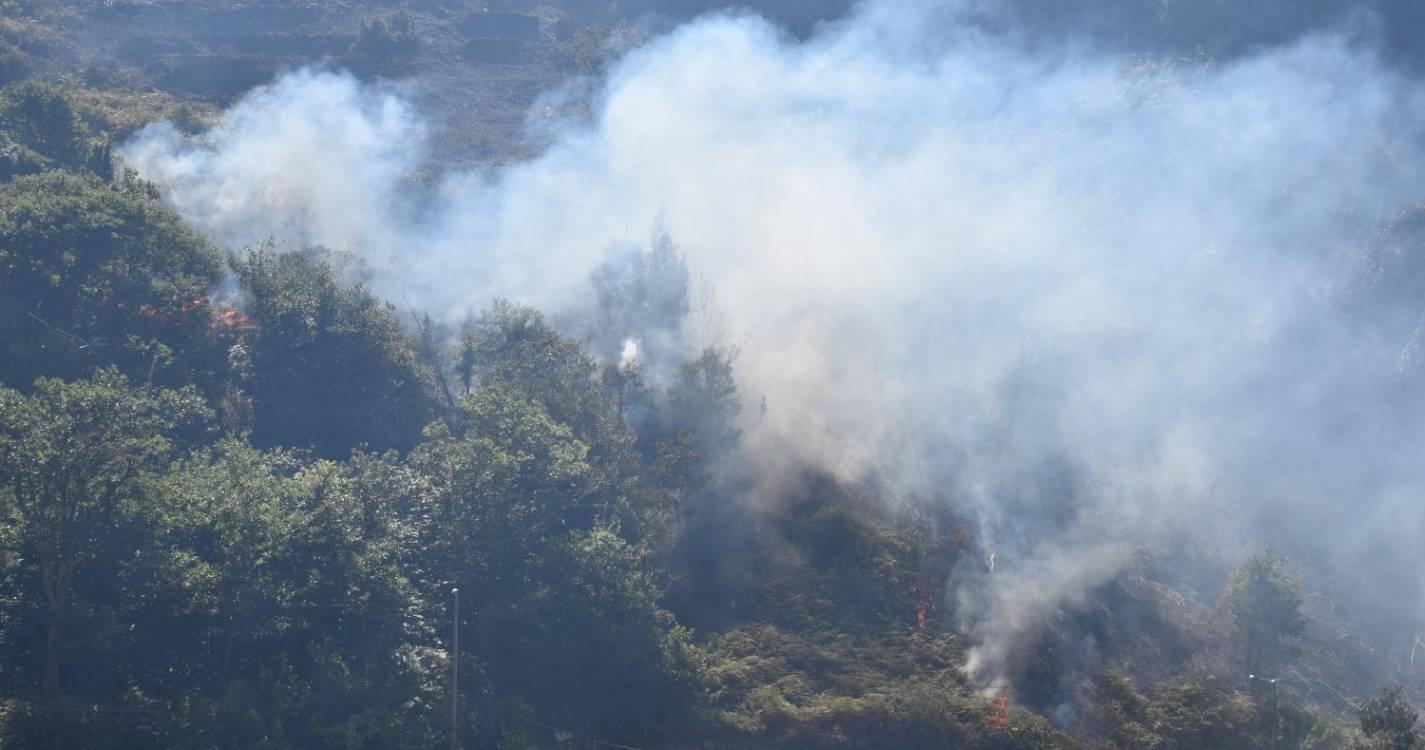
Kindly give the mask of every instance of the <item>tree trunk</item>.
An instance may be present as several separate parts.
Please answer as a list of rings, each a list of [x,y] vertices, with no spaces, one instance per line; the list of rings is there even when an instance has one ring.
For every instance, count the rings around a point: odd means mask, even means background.
[[[221,674],[223,684],[226,684],[231,672],[231,664],[235,646],[236,635],[235,618],[230,615],[227,630],[227,637],[224,651]]]
[[[47,702],[58,698],[60,691],[62,640],[63,636],[64,608],[73,569],[72,563],[56,563],[42,560],[41,569],[48,609],[48,629],[45,658],[45,665],[42,684],[42,696]]]
[[[42,686],[42,696],[47,700],[52,700],[58,697],[60,681],[60,642],[62,634],[59,618],[59,613],[52,608],[50,614],[50,620],[46,648],[45,667]]]

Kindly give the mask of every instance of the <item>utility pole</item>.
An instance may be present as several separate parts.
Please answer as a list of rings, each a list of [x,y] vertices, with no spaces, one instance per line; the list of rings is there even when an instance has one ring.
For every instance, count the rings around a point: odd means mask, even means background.
[[[1271,692],[1272,710],[1272,715],[1270,728],[1269,745],[1270,750],[1276,750],[1278,746],[1278,738],[1280,726],[1279,707],[1278,678],[1271,678],[1259,677],[1255,674],[1247,674],[1248,685],[1255,698],[1261,695],[1254,686],[1261,684],[1268,685]]]
[[[1278,679],[1272,678],[1270,682],[1272,692],[1273,710],[1273,722],[1271,744],[1271,750],[1277,750],[1278,746],[1278,738],[1280,729],[1279,708]]]
[[[459,648],[459,588],[453,588],[452,592],[454,599],[452,625],[453,637],[451,678],[450,685],[451,690],[450,723],[450,750],[458,750],[458,694]]]

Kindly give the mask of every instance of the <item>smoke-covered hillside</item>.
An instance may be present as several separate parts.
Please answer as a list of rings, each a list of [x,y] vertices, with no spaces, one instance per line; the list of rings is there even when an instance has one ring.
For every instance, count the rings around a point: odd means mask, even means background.
[[[765,2],[731,8],[700,2],[439,3],[12,2],[0,31],[0,337],[0,747],[519,747],[1416,748],[1416,705],[1425,700],[1425,365],[1425,220],[1425,54],[1408,31],[1423,14],[1408,2]]]

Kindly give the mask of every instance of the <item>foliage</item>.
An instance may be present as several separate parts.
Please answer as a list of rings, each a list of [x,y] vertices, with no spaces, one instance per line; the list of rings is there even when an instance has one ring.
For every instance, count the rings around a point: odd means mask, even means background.
[[[7,84],[24,78],[30,73],[33,63],[30,57],[25,51],[6,39],[0,38],[0,84]]]
[[[505,407],[520,401],[546,411],[549,418],[566,427],[589,451],[589,465],[593,471],[584,505],[582,526],[588,528],[596,509],[602,523],[617,522],[622,533],[632,539],[652,539],[667,530],[692,483],[686,470],[692,459],[678,442],[659,443],[641,455],[634,450],[637,438],[628,421],[626,395],[644,388],[636,372],[622,372],[618,387],[600,375],[591,355],[580,345],[559,335],[536,310],[500,301],[466,325],[458,347],[459,379],[467,396],[465,418],[471,429],[489,433],[505,429]],[[642,471],[647,481],[633,480]]]
[[[593,359],[576,343],[560,336],[536,310],[498,299],[494,305],[466,325],[459,346],[460,380],[467,395],[483,384],[497,385],[512,394],[543,403],[554,417],[578,429],[581,435],[594,436],[607,429],[607,416],[597,396],[596,368]]]
[[[1300,582],[1288,572],[1285,560],[1267,550],[1253,555],[1230,578],[1223,594],[1223,601],[1243,636],[1245,648],[1244,674],[1268,676],[1275,678],[1285,658],[1296,652],[1292,640],[1304,632],[1306,622],[1301,610],[1303,598]]]
[[[28,150],[16,156],[7,154],[0,158],[0,180],[34,171],[34,167],[59,167],[78,172],[88,171],[107,179],[113,173],[107,138],[92,133],[78,113],[69,95],[57,85],[26,78],[0,90],[0,131],[4,132],[8,151],[17,147]]]
[[[158,493],[168,522],[161,544],[155,593],[172,607],[166,628],[150,630],[150,640],[137,646],[170,668],[140,675],[142,692],[187,707],[187,718],[170,729],[176,745],[199,747],[393,747],[431,744],[440,673],[421,599],[401,568],[402,545],[408,538],[396,506],[402,473],[392,457],[358,456],[350,464],[305,463],[284,452],[263,453],[230,439],[210,454],[196,454],[163,479]]]
[[[1418,711],[1404,699],[1402,686],[1389,686],[1379,695],[1363,703],[1358,710],[1358,720],[1369,747],[1384,750],[1412,750],[1425,746],[1425,742],[1416,727],[1419,716]]]
[[[590,25],[579,25],[559,40],[555,48],[556,59],[562,68],[572,74],[589,75],[598,73],[627,52],[647,42],[649,34],[647,29],[639,25],[625,21],[620,21],[611,26]]]
[[[377,65],[386,65],[412,54],[419,47],[419,39],[415,31],[414,18],[408,11],[401,10],[388,15],[366,20],[362,25],[358,36],[352,48],[353,53],[364,62]]]
[[[465,429],[459,437],[437,427],[411,457],[411,464],[431,488],[418,516],[420,569],[428,571],[430,591],[456,586],[480,607],[462,619],[463,641],[479,659],[483,679],[499,694],[516,698],[545,723],[622,738],[646,737],[657,727],[675,723],[694,701],[700,660],[686,633],[660,608],[661,591],[649,562],[650,547],[638,541],[644,521],[629,501],[638,494],[639,455],[630,449],[632,438],[593,379],[593,363],[579,347],[558,337],[533,311],[501,302],[475,322],[462,340],[463,379],[469,390],[462,403]],[[507,700],[487,702],[479,708],[487,726],[496,732],[513,705]]]
[[[1091,733],[1105,741],[1103,746],[1128,750],[1196,750],[1200,748],[1230,747],[1245,750],[1345,750],[1356,747],[1340,725],[1286,694],[1253,697],[1232,689],[1211,676],[1189,675],[1155,685],[1146,695],[1139,692],[1129,677],[1110,668],[1095,678],[1090,721]]]
[[[262,247],[231,261],[244,295],[246,323],[251,329],[243,342],[246,364],[239,374],[254,403],[254,441],[261,446],[308,446],[324,457],[343,457],[359,445],[378,450],[412,448],[432,414],[432,402],[427,388],[428,374],[418,363],[412,340],[396,321],[394,307],[382,302],[361,285],[343,286],[328,263],[303,253],[278,253],[270,247]]]
[[[1077,745],[1030,713],[1002,710],[995,700],[975,695],[962,681],[963,645],[957,636],[902,628],[859,634],[822,629],[796,630],[756,623],[738,627],[714,639],[710,646],[715,719],[722,734],[756,746],[774,745],[795,748],[858,747],[1068,748]]]
[[[114,363],[131,376],[170,384],[195,383],[209,389],[225,365],[225,338],[213,328],[207,292],[220,276],[221,264],[213,249],[155,202],[140,183],[104,184],[93,178],[53,172],[15,179],[0,186],[0,382],[21,388],[40,375],[74,378],[99,365]]]
[[[1124,748],[1140,748],[1144,750],[1160,750],[1168,741],[1159,734],[1158,717],[1151,702],[1138,692],[1131,679],[1117,670],[1110,669],[1101,674],[1095,686],[1097,693],[1095,697],[1093,721],[1113,746]]]
[[[595,352],[607,361],[619,360],[627,341],[637,342],[640,359],[661,361],[678,348],[678,338],[681,326],[689,310],[689,272],[676,244],[660,223],[654,227],[647,249],[634,245],[610,248],[609,257],[592,272],[591,283],[595,297],[593,328]]]
[[[72,102],[76,112],[92,133],[105,134],[117,143],[147,124],[165,120],[171,122],[183,133],[196,133],[213,122],[216,112],[212,105],[199,102],[184,101],[173,95],[162,91],[138,91],[122,88],[73,87],[66,87],[66,93]]]
[[[7,132],[0,130],[0,180],[7,179],[19,175],[34,174],[44,170],[49,165],[49,160],[26,146],[18,142]]]
[[[1142,682],[1112,670],[1025,676],[1014,694],[1031,705],[1056,707],[1053,722],[971,685],[948,577],[972,542],[965,523],[937,503],[894,505],[874,477],[853,480],[813,466],[782,467],[774,483],[745,470],[734,350],[710,347],[683,363],[688,271],[671,237],[657,229],[649,246],[613,254],[594,274],[594,320],[572,341],[535,310],[502,300],[456,329],[421,319],[413,336],[391,305],[344,279],[321,251],[282,254],[267,246],[222,260],[160,205],[155,187],[108,169],[107,139],[180,105],[172,98],[25,82],[0,90],[0,373],[0,489],[0,723],[0,747],[399,748],[443,745],[452,696],[462,747],[548,747],[554,731],[640,746],[828,747],[1101,748],[1156,750],[1420,747],[1415,713],[1396,689],[1362,705],[1359,734],[1323,719],[1288,690],[1243,692],[1193,670]],[[1229,581],[1222,601],[1247,643],[1246,672],[1277,676],[1305,630],[1300,583],[1268,553],[1252,557]],[[404,11],[366,22],[353,52],[374,65],[411,55],[417,47],[413,18]],[[1164,613],[1135,612],[1138,628],[1163,630]],[[227,435],[213,438],[211,403],[219,409]],[[461,693],[450,695],[450,671],[458,655]],[[627,339],[639,341],[640,357],[621,357]],[[190,127],[208,113],[186,109]],[[579,53],[602,60],[605,45]]]
[[[139,481],[159,469],[176,447],[169,434],[177,427],[207,414],[195,393],[133,388],[114,368],[98,371],[92,379],[70,383],[49,379],[37,380],[29,397],[9,389],[0,389],[0,483],[11,498],[20,556],[34,564],[42,596],[47,608],[48,631],[42,689],[45,697],[56,698],[61,693],[62,656],[67,644],[66,628],[77,578],[99,563],[118,564],[126,555],[122,526],[137,510]]]
[[[688,436],[699,455],[709,460],[720,456],[737,442],[741,434],[737,426],[741,405],[734,376],[733,365],[736,355],[735,350],[706,348],[698,357],[682,365],[678,378],[669,389],[671,418],[676,429]]]

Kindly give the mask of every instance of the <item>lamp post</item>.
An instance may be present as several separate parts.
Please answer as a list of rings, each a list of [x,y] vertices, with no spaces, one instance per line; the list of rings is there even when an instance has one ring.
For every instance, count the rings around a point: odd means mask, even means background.
[[[451,592],[454,599],[452,623],[453,640],[451,666],[450,744],[450,750],[458,750],[458,698],[459,644],[459,588],[452,588]]]
[[[1272,701],[1272,720],[1270,730],[1270,741],[1269,746],[1272,750],[1276,750],[1277,746],[1279,729],[1279,711],[1278,678],[1271,678],[1259,677],[1254,674],[1248,674],[1249,683],[1261,683],[1270,686]]]

